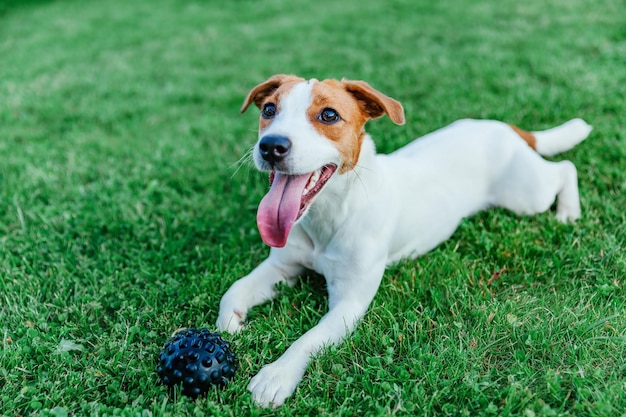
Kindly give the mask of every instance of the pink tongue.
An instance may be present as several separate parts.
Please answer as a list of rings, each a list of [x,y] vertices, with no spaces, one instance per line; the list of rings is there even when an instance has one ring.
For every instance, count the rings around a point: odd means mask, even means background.
[[[297,175],[287,175],[275,173],[272,185],[269,191],[260,203],[257,214],[257,223],[259,231],[264,242],[268,245],[274,247],[281,247],[285,246],[289,232],[297,218],[300,210],[302,194],[311,174]]]

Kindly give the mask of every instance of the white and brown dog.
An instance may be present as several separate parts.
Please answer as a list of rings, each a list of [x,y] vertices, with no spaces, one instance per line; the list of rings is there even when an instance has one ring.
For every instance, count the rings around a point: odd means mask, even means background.
[[[252,89],[244,101],[241,113],[253,102],[261,109],[259,138],[253,150],[254,162],[259,170],[269,172],[271,188],[258,207],[257,221],[262,240],[272,247],[269,257],[248,275],[235,282],[222,298],[217,325],[219,329],[233,333],[242,330],[248,309],[276,296],[276,285],[282,282],[292,286],[296,277],[308,268],[325,276],[329,297],[329,310],[319,323],[291,345],[278,360],[263,367],[248,385],[254,401],[263,406],[279,406],[292,394],[305,373],[310,357],[326,345],[337,343],[350,333],[366,312],[378,288],[387,265],[403,258],[422,255],[451,236],[463,218],[490,207],[503,207],[521,215],[545,212],[557,198],[556,217],[564,223],[580,217],[576,167],[569,161],[549,162],[540,157],[566,151],[587,137],[592,127],[577,118],[550,130],[530,133],[498,121],[462,120],[425,136],[389,155],[377,155],[373,141],[363,128],[367,121],[387,114],[396,125],[405,121],[402,105],[361,81],[307,80],[292,75],[276,75]]]

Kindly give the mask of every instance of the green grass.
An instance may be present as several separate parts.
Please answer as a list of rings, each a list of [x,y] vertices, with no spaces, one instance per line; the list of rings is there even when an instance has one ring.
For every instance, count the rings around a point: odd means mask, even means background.
[[[626,14],[621,0],[383,1],[310,2],[306,1],[59,1],[0,2],[0,416],[123,415],[127,416],[272,415],[424,415],[623,416],[626,412],[626,130]],[[563,156],[578,165],[584,215],[575,225],[561,226],[550,213],[522,219],[500,209],[465,220],[453,238],[426,256],[390,267],[370,310],[353,337],[313,361],[302,384],[283,408],[271,412],[254,407],[245,386],[261,365],[272,361],[324,314],[327,306],[322,279],[313,275],[272,302],[251,311],[248,331],[230,338],[241,362],[237,377],[228,388],[196,402],[167,393],[155,376],[156,356],[170,333],[182,326],[214,326],[221,294],[267,254],[255,226],[255,207],[266,189],[267,177],[237,163],[255,141],[256,114],[238,115],[239,106],[250,87],[279,71],[310,77],[363,79],[404,103],[408,122],[401,128],[384,119],[368,126],[381,151],[389,152],[418,136],[462,117],[496,118],[530,129],[543,129],[580,116],[596,127],[588,140]]]

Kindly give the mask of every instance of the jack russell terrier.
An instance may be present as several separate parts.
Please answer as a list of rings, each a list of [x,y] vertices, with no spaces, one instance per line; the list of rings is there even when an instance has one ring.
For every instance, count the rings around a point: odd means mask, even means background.
[[[249,274],[235,282],[222,298],[217,325],[220,330],[232,333],[241,331],[249,308],[276,297],[278,283],[293,285],[297,276],[307,269],[316,271],[326,278],[330,309],[319,323],[294,342],[278,360],[263,367],[247,386],[258,405],[278,407],[292,394],[303,377],[310,358],[325,346],[337,343],[351,333],[368,308],[379,287],[386,266],[399,260],[424,254],[451,236],[463,218],[490,207],[504,207],[518,214],[528,215],[548,211],[556,197],[556,218],[563,223],[581,217],[576,168],[570,161],[548,162],[539,155],[553,155],[570,149],[587,137],[592,128],[579,118],[552,129],[531,133],[498,121],[461,120],[427,135],[388,155],[376,155],[373,139],[363,130],[366,122],[386,114],[397,125],[405,123],[403,105],[362,81],[305,79],[290,75],[276,75],[250,90],[241,108],[242,113],[253,103],[260,108],[259,138],[253,150],[254,163],[259,170],[269,172],[271,188],[258,207],[257,222],[262,240],[271,247],[269,257]]]

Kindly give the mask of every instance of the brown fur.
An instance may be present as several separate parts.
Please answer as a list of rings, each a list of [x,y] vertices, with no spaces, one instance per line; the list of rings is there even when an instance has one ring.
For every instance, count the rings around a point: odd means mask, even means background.
[[[275,75],[266,81],[258,85],[251,90],[244,101],[240,111],[242,114],[247,109],[252,102],[261,109],[265,103],[274,103],[277,107],[277,111],[280,111],[280,100],[281,96],[286,94],[296,83],[306,81],[302,78],[290,75]],[[271,123],[273,119],[266,119],[260,116],[259,121],[259,131],[266,129]]]
[[[269,79],[253,88],[248,94],[244,101],[240,110],[240,113],[244,113],[251,103],[254,102],[257,107],[261,108],[262,104],[266,101],[266,98],[277,90],[280,86],[290,83],[305,81],[303,78],[291,75],[278,74],[271,77]]]
[[[312,90],[313,100],[307,112],[311,123],[320,134],[330,140],[339,151],[343,165],[338,168],[341,173],[348,171],[354,168],[358,160],[362,141],[365,134],[364,127],[367,118],[350,93],[346,91],[341,82],[334,80],[328,80],[314,84]],[[337,112],[341,120],[332,124],[325,124],[318,120],[319,115],[326,108],[332,108]]]
[[[341,81],[333,80],[325,80],[314,85],[311,92],[313,99],[308,111],[309,118],[313,126],[320,134],[333,142],[340,153],[343,164],[338,170],[343,173],[353,169],[357,164],[364,135],[365,135],[364,126],[367,120],[387,114],[396,124],[404,124],[404,113],[401,104],[374,89],[364,82],[360,81],[349,81],[345,79]],[[318,117],[325,108],[331,108],[339,114],[341,120],[331,124],[326,124],[319,121]]]
[[[509,125],[523,140],[527,142],[527,143],[532,149],[536,150],[536,138],[533,133],[523,130],[513,125]]]

